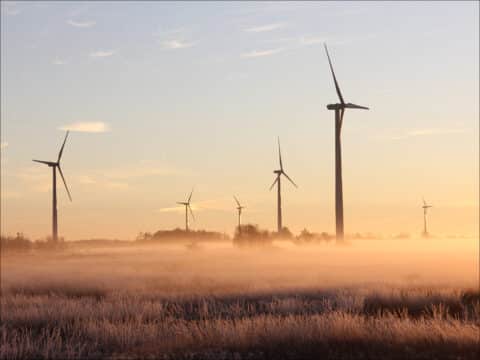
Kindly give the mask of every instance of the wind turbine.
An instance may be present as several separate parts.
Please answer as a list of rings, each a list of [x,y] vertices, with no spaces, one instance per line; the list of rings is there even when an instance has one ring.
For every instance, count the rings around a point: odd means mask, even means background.
[[[427,205],[427,204],[424,198],[423,200],[423,204],[424,204],[422,207],[424,211],[424,229],[423,236],[426,237],[428,236],[427,225],[427,209],[432,207],[431,205]]]
[[[245,207],[241,205],[238,199],[234,196],[233,196],[237,204],[238,216],[238,230],[240,235],[241,233],[241,217],[242,209],[246,208]]]
[[[333,69],[332,63],[328,51],[326,44],[324,44],[325,49],[336,90],[340,103],[332,104],[327,104],[327,110],[335,110],[335,200],[336,206],[335,210],[336,218],[336,237],[337,241],[343,241],[344,237],[344,227],[343,204],[343,194],[342,171],[341,139],[341,131],[345,109],[361,109],[368,110],[370,108],[350,103],[345,103]]]
[[[177,204],[184,205],[185,207],[185,228],[187,233],[189,231],[188,212],[189,211],[190,211],[192,218],[195,219],[193,212],[190,206],[190,202],[193,192],[193,187],[192,190],[186,202],[177,202]]]
[[[278,141],[279,161],[280,169],[273,171],[276,175],[275,181],[271,184],[270,191],[277,183],[277,232],[280,233],[282,229],[282,218],[281,195],[281,176],[283,175],[297,188],[299,187],[295,183],[284,171],[282,161],[280,145],[280,141],[278,137]]]
[[[62,156],[66,141],[70,131],[67,131],[62,145],[59,152],[58,157],[56,162],[39,160],[32,160],[35,162],[41,163],[46,165],[52,168],[53,180],[53,185],[52,192],[53,196],[52,207],[52,238],[53,242],[58,242],[58,233],[57,210],[57,197],[56,174],[56,170],[58,169],[62,179],[70,201],[72,201],[72,199],[60,165],[60,161]]]

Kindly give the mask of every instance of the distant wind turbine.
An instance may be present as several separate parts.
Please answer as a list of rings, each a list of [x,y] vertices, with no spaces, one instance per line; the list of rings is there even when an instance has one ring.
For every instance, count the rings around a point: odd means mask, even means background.
[[[325,49],[336,90],[340,103],[332,104],[327,104],[327,110],[335,110],[335,194],[336,212],[335,210],[336,218],[336,238],[339,242],[343,241],[344,237],[343,194],[342,171],[341,139],[341,131],[345,109],[361,109],[368,110],[370,108],[350,103],[345,103],[339,86],[336,78],[326,44],[324,44]]]
[[[427,204],[424,198],[423,201],[423,205],[422,207],[424,211],[424,230],[423,234],[426,238],[428,236],[427,225],[427,209],[432,207],[432,206]]]
[[[35,162],[41,163],[46,165],[52,168],[53,180],[53,184],[52,193],[53,197],[52,208],[52,238],[53,242],[58,242],[58,233],[57,210],[57,197],[56,174],[56,170],[58,169],[64,184],[67,193],[71,202],[72,200],[67,184],[60,166],[60,162],[63,152],[67,138],[69,134],[69,131],[67,131],[62,145],[59,152],[58,157],[56,162],[39,160],[32,160]]]
[[[279,137],[278,140],[279,162],[280,168],[281,169],[272,171],[276,174],[275,181],[271,184],[270,191],[277,183],[277,230],[279,234],[283,228],[282,223],[282,217],[281,194],[281,175],[283,175],[297,188],[299,187],[295,183],[284,171],[282,161],[280,143]]]
[[[238,230],[240,235],[241,233],[241,219],[242,209],[246,208],[245,207],[241,205],[238,199],[234,196],[233,196],[237,204],[238,216]]]
[[[185,207],[185,229],[188,233],[189,229],[188,212],[189,210],[193,219],[195,220],[195,218],[192,210],[190,206],[190,202],[192,197],[193,191],[193,187],[192,190],[186,202],[177,202],[177,204],[184,205]]]

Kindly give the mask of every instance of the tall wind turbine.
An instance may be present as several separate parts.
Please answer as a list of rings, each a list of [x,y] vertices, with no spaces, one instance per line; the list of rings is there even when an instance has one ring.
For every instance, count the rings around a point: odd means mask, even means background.
[[[53,194],[52,209],[52,238],[53,242],[58,242],[58,233],[57,210],[57,197],[56,174],[56,170],[58,169],[62,179],[70,201],[72,201],[72,199],[60,165],[60,161],[62,156],[66,141],[70,131],[67,131],[62,145],[59,152],[58,157],[56,162],[39,160],[32,160],[35,162],[41,163],[46,165],[52,168],[53,179],[52,196]]]
[[[189,229],[188,212],[189,210],[193,219],[195,219],[193,212],[190,206],[190,202],[193,192],[193,187],[192,190],[186,202],[177,202],[177,204],[184,205],[185,207],[185,229],[188,233]]]
[[[282,224],[282,217],[281,194],[281,176],[284,175],[294,186],[298,188],[294,181],[284,172],[282,161],[280,143],[279,137],[278,141],[279,161],[280,169],[272,171],[276,174],[275,181],[271,184],[270,191],[277,183],[277,232],[280,233],[283,227]]]
[[[368,110],[370,108],[350,103],[345,103],[333,69],[332,63],[328,51],[326,44],[324,44],[325,49],[336,90],[340,103],[332,104],[327,104],[327,110],[335,110],[335,200],[336,206],[335,210],[336,218],[336,237],[337,241],[343,241],[344,237],[344,227],[343,204],[343,194],[342,171],[341,139],[341,131],[345,109],[361,109]]]
[[[424,198],[423,200],[423,205],[422,207],[424,211],[424,230],[423,234],[425,238],[426,237],[428,236],[427,225],[427,209],[432,207],[432,206],[427,204]]]
[[[241,205],[238,199],[234,196],[233,196],[237,204],[238,216],[238,230],[240,235],[241,233],[241,219],[242,209],[244,209],[244,206],[241,206]]]

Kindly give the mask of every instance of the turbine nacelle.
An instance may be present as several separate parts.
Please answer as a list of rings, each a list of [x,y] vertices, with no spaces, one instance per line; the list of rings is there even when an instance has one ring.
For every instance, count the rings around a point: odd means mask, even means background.
[[[343,104],[341,103],[338,103],[334,104],[328,104],[327,107],[328,110],[340,110],[349,108],[352,109],[358,109],[369,110],[369,108],[364,106],[357,105],[352,103],[347,103]]]
[[[271,186],[270,189],[271,190],[277,182],[279,182],[281,175],[284,175],[294,186],[298,188],[297,184],[286,174],[283,168],[283,165],[281,153],[280,141],[278,137],[278,142],[279,162],[280,168],[281,169],[275,170],[272,172],[278,176],[275,179],[275,180]]]
[[[185,217],[186,231],[188,231],[188,212],[190,212],[190,214],[193,220],[195,220],[195,217],[193,213],[192,209],[190,205],[192,196],[194,189],[192,188],[191,192],[187,199],[187,201],[181,202],[177,202],[177,204],[185,206]]]
[[[61,165],[57,162],[54,162],[38,160],[34,159],[35,160],[31,160],[35,162],[44,164],[50,167],[57,167]]]
[[[33,161],[39,163],[44,164],[50,167],[58,169],[59,172],[63,182],[68,196],[70,201],[72,201],[71,195],[69,190],[65,179],[60,165],[60,161],[62,156],[66,141],[68,137],[69,133],[69,131],[67,131],[63,142],[59,152],[58,157],[56,162],[39,160],[34,159]]]
[[[430,204],[429,206],[423,198],[422,201],[423,199],[423,204],[422,208],[425,210],[432,207]]]

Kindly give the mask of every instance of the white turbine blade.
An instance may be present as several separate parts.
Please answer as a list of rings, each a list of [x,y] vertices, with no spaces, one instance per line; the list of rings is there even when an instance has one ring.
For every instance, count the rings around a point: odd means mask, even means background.
[[[234,196],[233,196],[238,206],[241,207],[239,200]]]
[[[277,183],[279,177],[278,174],[275,180],[272,184],[269,189],[271,191],[275,184]]]
[[[277,138],[278,142],[279,158],[280,170],[283,170],[283,167],[281,154],[281,150],[279,137]]]
[[[369,108],[364,106],[356,105],[357,104],[348,103],[347,105],[346,103],[344,107],[347,108],[356,109],[360,109],[369,110]]]
[[[70,201],[72,201],[71,195],[69,190],[65,179],[62,171],[60,166],[58,165],[57,167],[61,176],[62,179]]]
[[[187,203],[190,203],[191,198],[194,190],[194,188],[192,188],[192,190],[188,198]]]
[[[343,97],[334,72],[333,67],[329,54],[326,44],[324,42],[324,45],[327,56],[329,62],[330,68],[334,81],[337,94],[341,103],[341,104],[345,104]]]
[[[190,204],[187,205],[187,206],[193,219],[194,220],[195,220],[195,216],[194,215],[191,206],[190,208]]]
[[[32,161],[48,165],[52,165],[54,164],[53,162],[38,160],[33,159]]]
[[[58,161],[59,163],[62,156],[64,148],[67,138],[69,134],[69,131],[67,131],[65,136],[64,141],[59,152],[57,163]]]
[[[297,188],[298,188],[297,184],[284,172],[282,172],[283,175]]]

